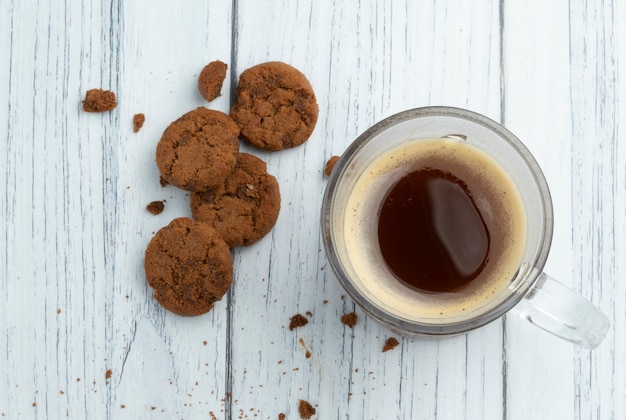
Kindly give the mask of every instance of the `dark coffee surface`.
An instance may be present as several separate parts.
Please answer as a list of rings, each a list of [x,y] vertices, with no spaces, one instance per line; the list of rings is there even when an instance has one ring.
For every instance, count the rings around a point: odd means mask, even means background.
[[[359,176],[347,200],[343,229],[345,246],[340,252],[345,252],[356,279],[355,285],[386,310],[401,314],[408,319],[428,319],[463,315],[483,306],[508,287],[519,268],[525,247],[526,224],[524,206],[515,184],[500,164],[480,149],[460,140],[439,138],[407,142],[376,157]],[[417,191],[428,195],[415,201],[431,206],[412,210],[410,205],[407,210],[408,215],[397,214],[390,217],[390,221],[397,224],[395,232],[407,241],[408,245],[399,244],[392,236],[390,252],[382,251],[379,237],[379,221],[383,204],[392,190],[405,176],[427,170],[432,171],[419,182],[423,184]],[[415,222],[415,211],[426,213],[436,230],[431,229],[421,233],[411,232],[405,221]],[[447,276],[438,276],[437,261],[449,264],[452,260],[454,269],[451,274],[440,268]],[[413,269],[425,269],[426,280],[415,281]],[[400,253],[404,267],[394,264],[392,260],[396,252]],[[488,240],[486,257],[482,242],[487,234]],[[459,229],[466,232],[468,236],[458,235]],[[489,233],[480,234],[481,226]],[[382,232],[394,232],[385,227]],[[402,274],[402,267],[410,274]],[[469,237],[471,246],[466,246]],[[425,252],[414,252],[422,248]]]
[[[424,168],[407,174],[392,187],[383,202],[378,221],[378,239],[382,255],[391,270],[398,278],[411,287],[430,292],[449,292],[461,289],[477,277],[486,265],[489,256],[490,236],[487,226],[465,183],[451,174],[437,169]]]

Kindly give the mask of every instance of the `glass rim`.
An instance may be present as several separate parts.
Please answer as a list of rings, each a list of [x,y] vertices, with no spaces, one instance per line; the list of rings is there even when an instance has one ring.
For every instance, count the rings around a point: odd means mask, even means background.
[[[383,323],[402,333],[429,335],[453,335],[468,332],[496,320],[521,301],[534,284],[546,263],[550,248],[554,226],[552,202],[548,185],[542,170],[532,154],[517,136],[500,124],[485,116],[466,109],[444,106],[429,106],[406,110],[384,118],[367,129],[348,146],[334,167],[329,178],[322,201],[321,222],[323,241],[327,259],[333,272],[348,295],[367,313]],[[355,287],[343,268],[343,264],[338,257],[331,227],[334,223],[333,208],[336,192],[346,171],[358,151],[383,132],[405,121],[425,117],[439,117],[455,118],[469,121],[482,126],[495,133],[502,140],[508,143],[516,151],[533,174],[534,182],[538,189],[543,209],[544,227],[540,237],[540,245],[532,261],[525,280],[516,285],[513,291],[496,306],[487,312],[469,319],[447,323],[426,323],[400,318],[376,306]]]

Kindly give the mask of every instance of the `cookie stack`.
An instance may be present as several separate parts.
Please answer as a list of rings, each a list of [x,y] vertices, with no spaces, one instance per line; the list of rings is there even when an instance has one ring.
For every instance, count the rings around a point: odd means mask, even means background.
[[[162,177],[166,182],[191,193],[191,207],[193,218],[177,218],[156,233],[146,249],[144,266],[148,283],[154,290],[154,298],[166,309],[182,316],[195,316],[208,312],[216,301],[221,299],[232,283],[233,271],[230,247],[251,245],[267,234],[276,223],[280,208],[280,191],[276,178],[269,174],[265,162],[253,155],[239,152],[239,136],[260,149],[276,151],[301,145],[309,138],[317,121],[318,107],[312,87],[304,75],[292,66],[279,62],[269,62],[252,67],[241,74],[236,92],[236,100],[229,115],[202,107],[186,113],[168,126],[157,145],[156,162]],[[219,95],[226,72],[226,64],[214,62],[206,66],[199,77],[198,88],[204,99],[211,100]]]

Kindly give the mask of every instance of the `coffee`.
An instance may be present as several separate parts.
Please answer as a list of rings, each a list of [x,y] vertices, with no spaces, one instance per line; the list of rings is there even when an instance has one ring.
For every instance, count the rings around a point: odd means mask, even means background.
[[[375,158],[356,179],[350,190],[344,222],[345,250],[355,276],[355,285],[372,299],[394,312],[413,315],[416,319],[458,315],[482,306],[509,285],[518,270],[525,245],[525,212],[518,190],[503,168],[487,154],[457,138],[440,138],[409,141]]]
[[[460,290],[479,275],[486,265],[490,248],[490,232],[465,183],[448,172],[427,167],[412,172],[400,179],[389,192],[383,201],[378,220],[378,239],[382,255],[389,268],[397,277],[411,287],[430,292],[450,292]]]

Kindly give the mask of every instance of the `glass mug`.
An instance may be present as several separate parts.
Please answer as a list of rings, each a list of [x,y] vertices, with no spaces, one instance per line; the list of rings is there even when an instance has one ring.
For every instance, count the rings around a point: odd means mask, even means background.
[[[599,309],[543,272],[550,247],[553,228],[552,204],[547,183],[537,163],[525,146],[511,132],[492,120],[470,111],[451,107],[426,107],[405,111],[384,119],[367,130],[351,144],[334,167],[328,182],[322,205],[322,234],[328,260],[338,280],[349,295],[368,315],[402,333],[436,336],[445,336],[465,333],[491,322],[508,312],[516,313],[535,325],[564,339],[588,348],[595,348],[602,342],[609,328],[609,321]],[[390,190],[409,174],[434,164],[441,173],[451,172],[458,185],[467,186],[472,202],[484,217],[490,248],[474,279],[456,290],[440,291],[426,290],[406,282],[390,264],[381,250],[379,218]],[[430,206],[434,218],[443,220],[436,229],[445,231],[465,224],[454,208],[448,210],[445,198]],[[476,255],[476,231],[470,230],[465,236],[471,241],[464,252]],[[431,261],[410,258],[411,250],[402,261],[407,266],[429,265]],[[496,200],[490,194],[492,189],[506,191]],[[457,238],[442,238],[458,248]],[[504,225],[498,218],[503,214],[507,216]],[[492,229],[501,224],[507,228]]]

